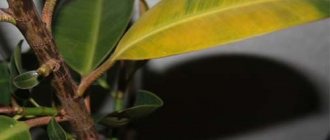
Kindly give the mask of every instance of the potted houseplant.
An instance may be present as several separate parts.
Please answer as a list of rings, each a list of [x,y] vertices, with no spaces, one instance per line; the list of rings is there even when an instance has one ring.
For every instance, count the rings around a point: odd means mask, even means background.
[[[39,14],[32,0],[8,0],[9,7],[0,10],[0,21],[10,23],[17,27],[23,35],[37,58],[38,67],[34,69],[24,70],[21,63],[21,41],[17,46],[9,61],[1,62],[0,69],[1,74],[0,91],[1,102],[0,113],[5,115],[0,116],[0,139],[31,139],[29,128],[47,125],[47,131],[50,139],[100,139],[101,137],[120,138],[116,130],[133,120],[140,118],[151,113],[163,105],[163,101],[154,94],[148,91],[140,91],[135,94],[131,94],[131,85],[132,77],[137,69],[148,60],[195,51],[234,42],[279,30],[329,17],[329,0],[254,0],[246,1],[224,0],[163,0],[156,6],[150,10],[144,0],[139,1],[141,17],[130,26],[134,4],[134,0],[97,0],[93,1],[81,0],[46,0]],[[89,97],[97,91],[90,88],[94,83],[111,93],[112,110],[105,114],[92,114],[90,102],[98,102]],[[18,99],[17,92],[35,93],[34,88],[43,82],[48,82],[50,86],[43,94],[51,94],[51,89],[54,89],[55,96],[49,98],[51,106],[40,106],[34,98],[28,97],[23,99]],[[58,122],[68,122],[72,131],[65,131]],[[102,125],[99,130],[95,129],[96,124]],[[105,130],[111,134],[104,134]]]

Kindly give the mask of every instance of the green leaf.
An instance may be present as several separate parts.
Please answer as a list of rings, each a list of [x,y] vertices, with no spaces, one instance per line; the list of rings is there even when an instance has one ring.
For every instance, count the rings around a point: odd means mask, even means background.
[[[107,62],[111,63],[115,60],[132,60],[149,59],[163,57],[190,52],[239,41],[245,39],[261,35],[301,24],[326,18],[330,16],[329,8],[330,0],[163,0],[156,6],[150,10],[140,18],[125,35],[119,44],[113,56]]]
[[[82,75],[86,75],[97,67],[109,54],[113,49],[124,32],[131,18],[134,0],[72,0],[64,5],[56,19],[55,26],[55,36],[59,49],[65,60],[73,69]]]
[[[120,127],[125,125],[129,123],[131,121],[127,118],[123,118],[111,116],[107,116],[109,117],[106,117],[101,120],[101,124],[108,126],[115,127]]]
[[[157,109],[163,106],[163,101],[156,95],[148,91],[140,91],[137,95],[135,103],[133,107],[122,111],[121,112],[125,114],[130,118],[139,118],[150,114],[156,110]]]
[[[17,44],[16,48],[15,48],[10,60],[9,73],[10,71],[10,81],[13,81],[15,77],[23,72],[21,56],[21,51],[23,40],[22,40]],[[13,94],[16,90],[16,88],[13,84],[13,82],[10,82],[11,91]]]
[[[29,131],[29,127],[26,123],[22,122],[19,122],[11,118],[4,116],[0,116],[0,140],[30,140],[32,139]]]
[[[10,87],[10,77],[8,69],[8,64],[4,62],[0,62],[0,104],[5,105],[9,105],[10,101],[11,94]]]
[[[15,65],[18,72],[21,73],[23,72],[22,64],[21,53],[22,45],[24,40],[20,40],[16,47],[14,51],[13,58],[14,56]]]
[[[104,75],[98,79],[97,82],[98,85],[105,89],[110,89],[110,85],[108,84],[106,75]]]
[[[102,124],[108,125],[114,127],[118,127],[126,124],[130,121],[136,119],[149,115],[157,109],[163,106],[163,101],[156,95],[148,91],[140,91],[137,95],[134,106],[120,111],[116,111],[110,114],[101,121]]]
[[[53,117],[47,127],[47,132],[50,140],[66,140],[68,139],[65,131],[58,123]]]
[[[13,82],[16,87],[22,89],[30,89],[38,85],[39,83],[39,74],[35,71],[29,71],[27,72],[26,72],[15,77]]]

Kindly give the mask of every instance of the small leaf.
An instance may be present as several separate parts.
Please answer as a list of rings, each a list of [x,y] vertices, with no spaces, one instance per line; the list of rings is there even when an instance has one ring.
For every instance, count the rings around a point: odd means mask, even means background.
[[[10,77],[8,69],[8,67],[7,63],[3,62],[0,62],[0,104],[5,105],[9,105],[10,101],[11,94],[9,93],[11,93],[10,88]]]
[[[125,125],[129,123],[130,121],[129,119],[125,118],[113,117],[109,116],[104,118],[103,118],[101,122],[104,126],[105,125],[113,127],[120,127]]]
[[[10,62],[9,70],[10,74],[10,81],[13,81],[15,77],[23,72],[21,61],[21,51],[23,40],[21,40],[17,45],[11,57]],[[16,88],[14,84],[13,86],[13,82],[10,82],[11,91],[13,94],[16,90]]]
[[[12,55],[10,61],[9,67],[10,79],[10,87],[11,93],[14,93],[17,89],[15,85],[13,83],[14,79],[19,73],[16,67],[15,61],[14,59],[14,55]]]
[[[235,42],[245,39],[265,34],[310,22],[328,18],[330,14],[329,10],[330,0],[163,0],[141,17],[130,29],[121,40],[117,48],[112,57],[106,62],[112,62],[110,59],[122,60],[137,60],[152,59],[185,53],[204,49]]]
[[[29,71],[27,72],[26,72],[15,77],[13,82],[16,87],[22,89],[30,89],[38,85],[39,83],[39,74],[35,71]]]
[[[101,121],[101,123],[110,126],[114,127],[118,127],[126,124],[130,121],[136,119],[146,116],[150,114],[162,106],[163,106],[163,102],[159,97],[152,93],[148,91],[140,91],[137,95],[134,106],[130,108],[119,111],[116,111],[110,114]]]
[[[127,116],[132,119],[137,118],[143,117],[150,114],[156,110],[157,109],[163,106],[163,101],[156,95],[148,91],[140,91],[137,95],[135,103],[133,107],[126,109],[120,112],[121,113],[125,114],[125,116]]]
[[[66,140],[68,139],[65,131],[58,123],[53,117],[47,127],[47,132],[50,140]]]
[[[16,68],[19,73],[22,73],[23,71],[22,64],[21,53],[22,45],[24,40],[20,40],[16,47],[14,51],[14,55],[13,55],[15,63]]]
[[[58,17],[56,19],[54,32],[57,44],[58,44],[60,52],[63,56],[66,62],[76,71],[82,75],[86,75],[97,67],[109,54],[114,48],[123,34],[131,18],[134,0],[74,0],[66,2],[58,13]]]
[[[96,84],[97,84],[103,88],[106,89],[110,89],[110,85],[108,83],[107,79],[107,75],[105,74],[97,80]]]
[[[0,116],[0,140],[32,140],[31,135],[29,131],[29,127],[26,123],[22,122],[19,122],[9,117],[5,116]]]

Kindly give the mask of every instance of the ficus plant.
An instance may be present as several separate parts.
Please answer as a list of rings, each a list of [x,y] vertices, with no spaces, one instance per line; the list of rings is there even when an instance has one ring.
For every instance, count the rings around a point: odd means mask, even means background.
[[[150,10],[145,0],[137,1],[140,16],[136,21],[132,20],[134,0],[50,0],[38,1],[44,4],[40,13],[37,9],[33,0],[7,0],[9,7],[0,10],[0,21],[9,23],[16,27],[24,37],[17,45],[10,57],[0,63],[0,140],[27,140],[32,139],[29,130],[35,127],[41,127],[46,129],[50,140],[78,139],[87,140],[108,138],[113,139],[122,139],[125,133],[122,128],[127,124],[151,113],[163,105],[163,101],[153,93],[143,90],[134,90],[134,73],[149,60],[168,56],[181,54],[235,42],[257,36],[322,19],[328,18],[330,14],[330,0],[162,0]],[[110,97],[111,105],[106,113],[98,113],[90,104],[98,101],[90,96],[99,92],[92,87],[97,87],[108,93],[101,96]],[[31,51],[37,59],[31,59],[38,67],[30,68],[22,64],[21,46],[24,41],[31,47]],[[42,94],[48,94],[49,99],[42,99],[49,101],[49,105],[40,105],[40,101],[32,96],[42,84],[49,88],[42,90]],[[27,94],[23,98],[18,94]]]

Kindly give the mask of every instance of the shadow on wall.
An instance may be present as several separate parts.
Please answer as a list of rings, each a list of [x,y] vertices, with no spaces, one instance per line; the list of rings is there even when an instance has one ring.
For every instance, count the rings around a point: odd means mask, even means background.
[[[136,123],[137,132],[139,140],[167,140],[172,139],[185,140],[202,140],[229,136],[276,124],[288,120],[302,117],[305,115],[319,111],[318,92],[310,81],[297,71],[283,64],[268,59],[251,56],[237,55],[233,56],[229,56],[209,57],[192,61],[178,65],[160,75],[148,71],[144,76],[144,85],[143,89],[147,89],[156,93],[165,100],[165,106],[150,117]]]

